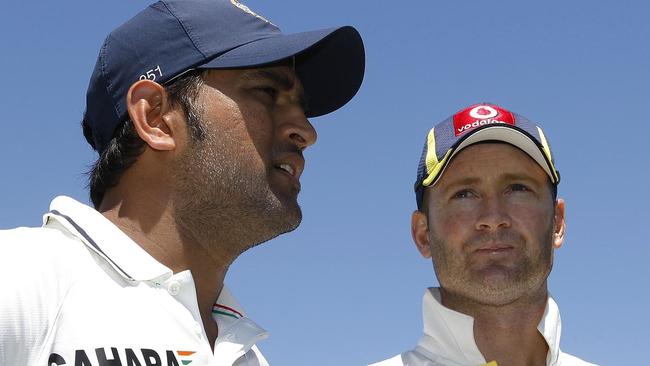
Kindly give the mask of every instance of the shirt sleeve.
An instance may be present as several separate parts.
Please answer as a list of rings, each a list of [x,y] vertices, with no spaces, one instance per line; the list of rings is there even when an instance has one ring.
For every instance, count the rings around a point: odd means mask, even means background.
[[[66,238],[59,231],[48,229],[33,229],[22,228],[0,232],[0,277],[3,281],[0,291],[0,365],[9,366],[46,364],[42,358],[47,346],[48,339],[55,324],[59,309],[71,284],[69,272],[66,268],[65,251],[57,250]]]

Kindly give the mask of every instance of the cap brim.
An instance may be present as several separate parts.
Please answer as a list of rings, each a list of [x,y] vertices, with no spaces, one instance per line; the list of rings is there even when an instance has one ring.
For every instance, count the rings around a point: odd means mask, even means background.
[[[341,27],[291,34],[282,34],[278,36],[258,40],[241,46],[222,54],[202,65],[198,68],[234,68],[259,66],[279,61],[294,56],[296,57],[296,72],[303,86],[307,103],[306,117],[316,117],[332,112],[346,104],[360,88],[363,78],[365,66],[365,53],[362,38],[352,26]]]
[[[552,172],[553,167],[549,165],[540,148],[529,136],[515,127],[502,125],[492,125],[476,130],[467,136],[456,146],[436,178],[430,185],[434,185],[444,173],[453,157],[465,148],[476,143],[492,141],[499,142],[505,142],[518,148],[531,157],[546,173],[554,184],[557,183],[555,176]]]

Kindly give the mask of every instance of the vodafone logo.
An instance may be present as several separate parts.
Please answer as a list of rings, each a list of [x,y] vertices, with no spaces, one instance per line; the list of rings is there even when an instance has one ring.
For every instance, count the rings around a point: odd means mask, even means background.
[[[484,119],[496,117],[498,113],[495,109],[490,106],[484,105],[479,106],[475,107],[469,111],[469,115],[473,118],[478,119]]]
[[[514,117],[512,113],[502,108],[495,105],[490,105],[482,104],[470,107],[460,112],[453,116],[454,131],[455,136],[459,136],[476,128],[490,124],[506,124],[515,125]]]

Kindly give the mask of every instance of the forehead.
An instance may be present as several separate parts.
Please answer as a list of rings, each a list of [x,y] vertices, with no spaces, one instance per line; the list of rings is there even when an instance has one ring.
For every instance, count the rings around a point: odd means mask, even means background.
[[[516,175],[536,180],[543,181],[547,181],[547,175],[543,169],[527,154],[521,150],[507,143],[491,142],[486,143],[478,143],[470,146],[464,149],[454,156],[445,170],[436,186],[460,179],[491,180],[503,177]]]
[[[304,97],[304,91],[301,83],[294,69],[292,61],[284,61],[276,64],[251,68],[231,69],[211,69],[205,74],[204,79],[207,85],[211,86],[224,91],[230,88],[245,88],[253,86],[272,86],[280,90],[290,91],[301,101]]]
[[[292,59],[288,59],[277,63],[255,67],[228,69],[209,69],[207,74],[213,78],[224,80],[233,80],[241,79],[248,80],[270,78],[293,84],[300,84],[300,81],[295,71],[295,68]]]

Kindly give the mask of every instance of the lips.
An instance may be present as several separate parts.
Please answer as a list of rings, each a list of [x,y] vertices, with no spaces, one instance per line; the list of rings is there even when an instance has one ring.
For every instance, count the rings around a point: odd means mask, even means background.
[[[501,244],[492,243],[490,244],[486,244],[482,245],[476,249],[475,250],[476,253],[485,254],[496,253],[494,254],[500,253],[504,253],[509,252],[509,251],[514,249],[513,245]]]
[[[290,153],[281,156],[276,159],[274,163],[274,167],[280,171],[292,177],[298,181],[304,169],[304,159],[301,154]]]
[[[280,164],[280,165],[276,167],[285,171],[289,174],[293,176],[294,176],[295,170],[290,164],[286,164],[286,163],[284,164]]]

